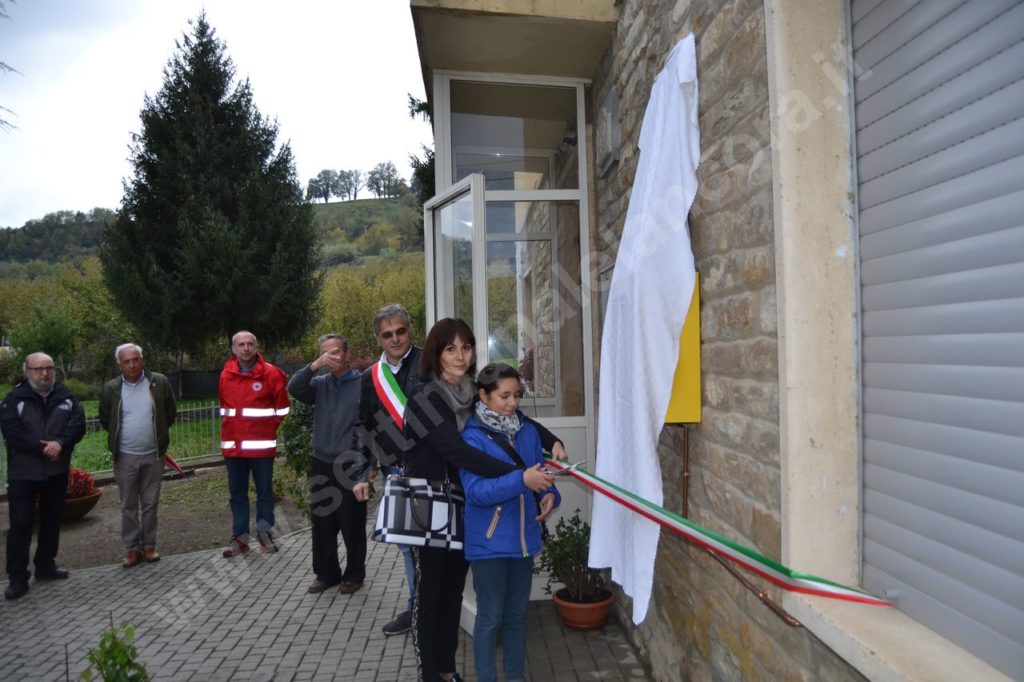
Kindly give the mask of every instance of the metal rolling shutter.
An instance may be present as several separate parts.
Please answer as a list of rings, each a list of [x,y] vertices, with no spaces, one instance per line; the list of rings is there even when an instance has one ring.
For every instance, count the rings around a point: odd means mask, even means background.
[[[1024,678],[1024,2],[997,0],[853,0],[851,10],[854,62],[863,72],[855,83],[862,304],[863,452],[863,585],[872,592],[897,594],[896,607],[1013,677]]]

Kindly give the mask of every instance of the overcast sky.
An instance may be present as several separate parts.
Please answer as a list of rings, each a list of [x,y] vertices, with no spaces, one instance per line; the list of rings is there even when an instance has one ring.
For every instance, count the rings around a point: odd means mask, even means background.
[[[162,72],[178,41],[202,8],[235,64],[239,76],[249,78],[258,109],[279,123],[279,143],[290,141],[302,187],[323,168],[368,170],[381,161],[393,161],[405,179],[409,177],[408,155],[431,141],[430,125],[407,115],[407,93],[424,97],[408,0],[285,0],[19,0],[5,3],[10,19],[0,21],[0,59],[21,73],[0,74],[0,105],[14,111],[2,115],[18,127],[0,134],[0,227],[16,227],[52,211],[119,207],[123,179],[131,173],[127,160],[131,133],[139,131],[139,114],[145,94],[155,95],[162,85]]]

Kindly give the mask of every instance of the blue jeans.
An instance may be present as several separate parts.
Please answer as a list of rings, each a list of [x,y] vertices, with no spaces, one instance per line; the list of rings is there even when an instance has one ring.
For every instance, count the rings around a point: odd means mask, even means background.
[[[402,555],[405,566],[406,577],[409,593],[406,610],[411,613],[414,605],[415,589],[415,569],[414,560],[412,554],[412,549],[409,545],[397,544],[397,546]]]
[[[250,506],[248,492],[248,484],[250,471],[255,485],[257,496],[256,512],[258,533],[268,533],[275,524],[272,480],[274,457],[251,458],[233,457],[224,459],[228,475],[228,483],[232,516],[232,537],[249,536]]]
[[[404,561],[406,577],[409,593],[406,610],[411,613],[413,609],[415,594],[415,566],[411,546],[402,544],[396,544],[396,546],[401,553]],[[403,471],[400,467],[392,465],[384,468],[385,475],[393,474],[402,475]]]
[[[521,559],[492,559],[475,561],[471,563],[477,602],[477,612],[473,635],[475,670],[479,682],[493,682],[497,681],[496,660],[496,646],[498,630],[502,633],[503,652],[505,679],[510,680],[525,680],[526,621],[529,597],[533,572],[533,557]]]

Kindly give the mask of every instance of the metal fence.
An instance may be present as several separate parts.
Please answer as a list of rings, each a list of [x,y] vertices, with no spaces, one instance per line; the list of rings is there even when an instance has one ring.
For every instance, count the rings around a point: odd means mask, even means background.
[[[171,443],[168,453],[182,466],[205,462],[215,462],[221,459],[220,440],[221,423],[218,402],[212,401],[178,410],[175,424],[171,427]],[[72,465],[91,471],[98,478],[112,475],[112,457],[107,447],[107,435],[96,416],[86,419],[86,435],[76,447],[73,457]],[[6,484],[8,464],[4,444],[0,444],[0,493]]]

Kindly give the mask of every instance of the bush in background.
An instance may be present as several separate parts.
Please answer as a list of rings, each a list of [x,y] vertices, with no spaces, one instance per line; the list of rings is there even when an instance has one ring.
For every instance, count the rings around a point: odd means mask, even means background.
[[[281,449],[284,454],[288,466],[296,473],[306,476],[310,470],[312,456],[311,441],[313,430],[313,421],[314,407],[292,399],[289,413],[280,428],[283,445]]]
[[[100,394],[101,386],[94,384],[88,384],[80,380],[72,378],[64,379],[64,385],[77,397],[79,401],[84,401],[99,400]]]

